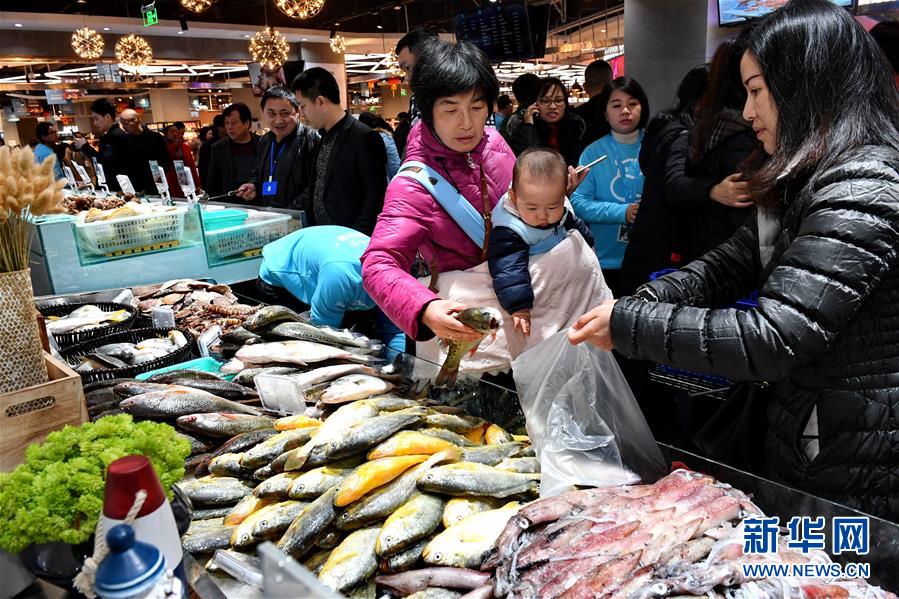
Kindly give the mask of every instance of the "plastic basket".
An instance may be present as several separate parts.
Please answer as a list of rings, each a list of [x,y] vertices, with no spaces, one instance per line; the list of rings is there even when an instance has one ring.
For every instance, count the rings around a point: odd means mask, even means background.
[[[203,211],[202,216],[204,229],[209,232],[221,230],[227,228],[236,227],[244,224],[248,217],[247,212],[235,209],[228,209],[209,211],[208,209]]]
[[[75,224],[76,239],[81,250],[85,255],[112,257],[121,256],[172,248],[179,246],[183,236],[187,207],[178,207],[170,212],[128,217],[107,221]]]
[[[138,309],[129,305],[110,302],[90,302],[88,303],[68,303],[38,306],[39,312],[46,318],[51,316],[62,317],[66,316],[76,309],[88,305],[93,305],[106,312],[124,310],[129,311],[129,317],[125,320],[117,323],[113,323],[82,331],[53,334],[58,346],[62,349],[99,337],[129,330],[136,323]]]
[[[137,365],[114,369],[103,369],[80,373],[83,383],[87,383],[118,378],[133,378],[139,374],[184,362],[191,354],[193,343],[188,344],[160,358]],[[153,337],[164,337],[173,329],[141,328],[96,338],[66,349],[60,352],[61,357],[74,367],[80,363],[79,358],[88,354],[97,348],[106,344],[123,342],[134,343]],[[176,328],[190,341],[193,336],[186,330]]]
[[[259,255],[263,246],[290,233],[289,223],[290,215],[274,215],[270,218],[259,218],[251,219],[243,225],[212,231],[206,231],[205,236],[207,251],[210,259],[219,260],[244,255]]]

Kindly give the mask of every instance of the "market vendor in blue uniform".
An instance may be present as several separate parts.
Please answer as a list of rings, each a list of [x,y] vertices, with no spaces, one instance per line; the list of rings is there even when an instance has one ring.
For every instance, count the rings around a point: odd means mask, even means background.
[[[343,327],[346,312],[373,311],[378,334],[391,351],[405,352],[405,335],[378,308],[363,288],[360,259],[370,240],[368,236],[349,228],[338,226],[315,226],[299,230],[263,247],[263,259],[259,275],[263,285],[285,290],[310,308],[310,319],[312,324],[337,328]]]

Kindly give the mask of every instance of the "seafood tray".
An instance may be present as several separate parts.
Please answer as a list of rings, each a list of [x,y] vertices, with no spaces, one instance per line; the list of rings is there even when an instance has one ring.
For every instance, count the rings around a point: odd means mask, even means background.
[[[268,243],[286,235],[291,232],[289,215],[272,215],[272,218],[252,218],[242,225],[214,230],[205,232],[205,241],[209,260],[213,262],[240,257],[249,257],[259,255],[262,247]]]
[[[126,310],[130,313],[130,317],[122,322],[112,323],[94,328],[85,330],[54,334],[54,337],[61,350],[102,336],[128,331],[135,324],[137,317],[137,309],[130,305],[108,302],[80,302],[37,306],[38,311],[46,318],[51,316],[64,317],[82,306],[93,305],[106,312],[122,310]]]
[[[127,217],[106,222],[78,223],[74,224],[76,241],[81,252],[87,256],[113,258],[178,247],[183,237],[187,207],[178,207],[171,212]]]
[[[189,343],[168,354],[157,359],[123,368],[117,368],[94,370],[80,373],[83,383],[94,382],[119,378],[132,378],[139,374],[183,362],[190,356],[193,344]],[[60,352],[61,357],[70,365],[77,365],[79,358],[88,354],[97,348],[107,344],[124,342],[129,343],[137,343],[150,337],[168,335],[170,329],[142,328],[100,337],[75,345]],[[189,339],[191,339],[189,331],[175,328]]]

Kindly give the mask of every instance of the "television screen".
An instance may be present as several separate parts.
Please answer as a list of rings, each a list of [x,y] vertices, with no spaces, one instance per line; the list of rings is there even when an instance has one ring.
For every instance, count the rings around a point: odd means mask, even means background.
[[[857,0],[857,14],[874,14],[885,13],[896,10],[899,10],[899,0]]]
[[[788,0],[718,0],[719,18],[719,25],[723,26],[743,23],[750,19],[761,17],[785,5]],[[854,0],[830,0],[839,6],[851,8]]]
[[[456,37],[461,41],[468,41],[479,47],[493,62],[534,58],[534,41],[531,32],[528,9],[524,1],[520,0],[500,3],[486,4],[475,10],[458,14],[454,21]],[[539,49],[540,55],[545,51],[545,47]],[[545,44],[545,32],[542,36]]]

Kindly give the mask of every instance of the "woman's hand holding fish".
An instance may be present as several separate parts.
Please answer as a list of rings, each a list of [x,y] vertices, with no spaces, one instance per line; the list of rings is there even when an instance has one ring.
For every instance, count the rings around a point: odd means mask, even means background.
[[[607,300],[601,304],[580,317],[572,327],[568,334],[569,339],[572,344],[576,345],[586,341],[601,349],[608,351],[613,350],[610,321],[612,313],[616,300]]]
[[[422,323],[428,327],[437,337],[450,341],[463,341],[472,342],[479,341],[484,335],[465,325],[455,318],[454,314],[465,310],[468,306],[452,300],[435,300],[428,304],[421,318]]]

